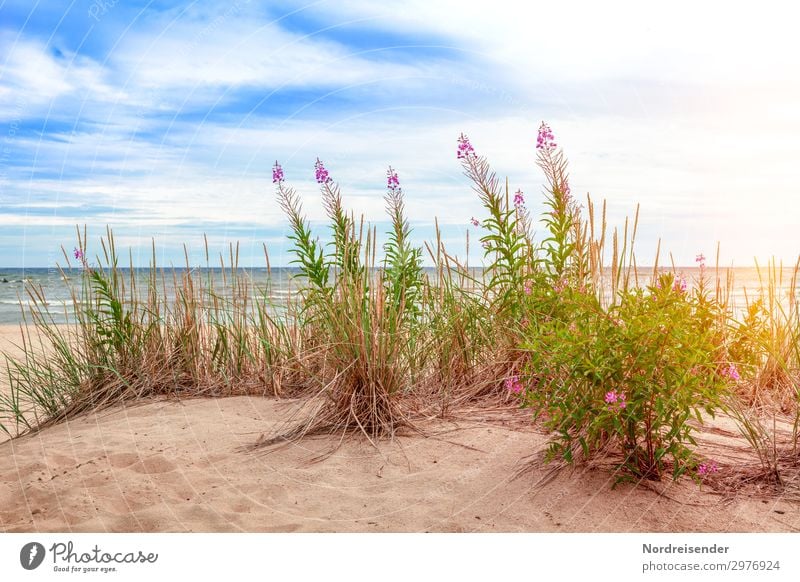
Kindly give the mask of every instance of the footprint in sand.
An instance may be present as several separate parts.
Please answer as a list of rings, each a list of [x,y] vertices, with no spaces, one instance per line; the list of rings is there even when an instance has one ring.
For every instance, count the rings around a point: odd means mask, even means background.
[[[129,469],[135,472],[143,474],[154,474],[170,472],[176,469],[177,465],[162,455],[158,454],[152,455],[142,455],[135,453],[123,452],[125,453],[114,453],[107,456],[108,461],[113,469]]]
[[[88,475],[87,477],[81,479],[80,484],[81,485],[86,488],[96,488],[108,486],[114,482],[111,475],[101,471],[101,472]]]
[[[162,455],[155,455],[144,458],[130,466],[130,469],[136,472],[144,474],[156,474],[174,471],[177,467],[177,465]]]
[[[112,468],[120,469],[129,467],[140,460],[140,455],[136,453],[127,453],[115,453],[107,455],[108,461]]]
[[[108,513],[115,516],[120,516],[133,515],[145,508],[150,507],[158,501],[152,498],[145,492],[138,492],[123,493],[119,491],[107,491],[105,495],[97,497],[95,501],[103,513]]]
[[[45,461],[49,466],[54,467],[73,467],[78,464],[78,460],[74,457],[60,454],[56,453],[46,453]]]

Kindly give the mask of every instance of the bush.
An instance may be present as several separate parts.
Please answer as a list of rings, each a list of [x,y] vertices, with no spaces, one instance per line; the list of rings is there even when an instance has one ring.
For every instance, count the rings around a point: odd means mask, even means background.
[[[721,350],[715,328],[711,325],[713,305],[687,293],[682,279],[666,273],[660,276],[653,286],[624,291],[615,306],[604,310],[594,294],[568,287],[560,290],[551,289],[533,298],[538,310],[523,345],[531,356],[527,375],[535,382],[523,394],[523,405],[532,407],[554,433],[548,451],[549,458],[560,456],[571,463],[577,451],[586,458],[609,446],[621,454],[622,478],[631,477],[659,479],[670,464],[674,479],[699,466],[690,446],[694,444],[692,418],[702,423],[702,412],[713,416],[732,368],[718,361]]]

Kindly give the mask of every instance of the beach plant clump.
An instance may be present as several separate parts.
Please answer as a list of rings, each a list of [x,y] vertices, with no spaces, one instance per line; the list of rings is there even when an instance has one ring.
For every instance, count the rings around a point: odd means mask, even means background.
[[[537,138],[537,163],[546,177],[544,225],[545,237],[538,244],[530,234],[531,217],[521,211],[525,200],[519,190],[510,205],[507,188],[504,197],[486,159],[477,155],[465,135],[459,139],[459,156],[489,215],[481,224],[486,234],[482,237],[488,265],[485,281],[497,307],[492,313],[518,322],[517,349],[521,355],[505,378],[504,387],[534,411],[552,433],[548,451],[549,458],[560,457],[570,462],[614,449],[620,456],[621,477],[661,478],[669,462],[675,479],[688,471],[694,475],[702,462],[694,456],[691,418],[699,422],[717,410],[729,376],[739,373],[727,361],[719,327],[719,307],[702,290],[689,294],[685,277],[671,273],[661,274],[648,286],[618,284],[611,305],[604,305],[605,293],[598,283],[597,251],[603,250],[601,241],[593,240],[592,208],[589,200],[590,218],[584,218],[570,190],[566,159],[548,124],[541,124]],[[619,282],[626,267],[615,247],[614,278]]]
[[[663,274],[648,288],[632,288],[611,308],[603,310],[594,294],[567,286],[549,296],[550,309],[541,309],[549,302],[544,300],[524,344],[530,353],[528,373],[533,385],[521,395],[523,405],[531,407],[553,433],[548,452],[549,457],[561,457],[570,462],[579,454],[586,458],[608,450],[618,453],[621,477],[660,479],[669,464],[674,478],[688,472],[693,475],[701,462],[694,454],[693,419],[702,424],[704,415],[714,415],[731,380],[737,372],[735,366],[723,360],[716,329],[704,323],[703,309],[672,274]]]
[[[386,207],[393,227],[384,248],[385,258],[383,269],[375,273],[376,232],[345,211],[339,186],[331,177],[323,162],[317,159],[315,166],[315,178],[321,189],[323,203],[330,222],[331,240],[327,254],[312,235],[296,192],[286,184],[281,166],[277,161],[272,172],[279,203],[288,216],[291,227],[292,253],[303,284],[302,324],[313,328],[317,359],[311,366],[305,364],[305,369],[319,386],[323,404],[312,417],[286,433],[267,440],[268,444],[320,431],[359,430],[371,438],[394,433],[398,427],[408,422],[398,407],[398,396],[408,385],[410,357],[408,349],[420,309],[423,274],[421,266],[421,250],[410,244],[410,228],[404,214],[403,194],[397,173],[390,167],[387,173]]]
[[[206,245],[206,271],[191,268],[188,261],[185,268],[166,273],[155,264],[155,248],[148,269],[121,268],[111,229],[100,241],[100,249],[91,260],[86,232],[78,231],[78,243],[72,252],[63,251],[67,266],[58,270],[72,297],[63,314],[66,324],[57,320],[43,288],[31,285],[26,289],[30,306],[22,309],[22,356],[5,355],[8,391],[0,394],[0,429],[13,437],[59,421],[116,404],[158,396],[222,396],[242,394],[280,394],[281,380],[292,374],[285,362],[296,352],[299,339],[286,323],[295,315],[291,304],[280,309],[268,289],[254,289],[238,266],[238,246],[231,246],[228,263],[220,256],[220,268],[211,269]]]

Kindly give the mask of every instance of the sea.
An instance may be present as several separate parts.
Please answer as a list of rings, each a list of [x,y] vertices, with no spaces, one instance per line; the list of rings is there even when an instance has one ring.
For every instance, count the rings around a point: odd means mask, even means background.
[[[79,295],[83,273],[78,269],[63,272],[55,268],[0,268],[0,325],[21,323],[33,304],[31,294],[34,290],[45,298],[49,313],[57,323],[73,321],[74,316],[72,294],[75,290]],[[753,268],[705,269],[703,276],[713,290],[718,277],[722,287],[730,286],[729,303],[735,312],[740,312],[766,288],[769,276],[766,268]],[[294,268],[239,268],[236,275],[247,279],[255,297],[263,297],[267,291],[275,309],[279,309],[299,288],[298,271]],[[194,276],[202,276],[204,281],[213,281],[216,292],[223,296],[231,296],[229,270],[209,268],[192,269]],[[785,303],[793,293],[797,299],[797,289],[792,289],[792,269],[784,268],[776,273],[776,298]],[[181,281],[187,269],[177,268],[159,271],[159,280],[168,297],[174,296],[174,284]],[[653,267],[640,267],[631,277],[631,284],[646,285],[652,283]],[[698,284],[701,278],[701,270],[696,267],[679,268],[674,271],[684,276],[690,289]],[[150,274],[150,269],[133,269],[138,289],[146,289]],[[120,269],[122,275],[129,281],[132,273],[127,269]],[[611,276],[610,272],[604,274],[604,279],[610,280]],[[430,267],[427,271],[432,277],[434,270]],[[475,270],[476,275],[480,276],[480,270]]]
[[[56,323],[65,323],[73,321],[75,304],[73,296],[80,298],[84,276],[81,270],[76,268],[62,271],[56,268],[0,268],[0,325],[17,324],[30,319],[29,313],[34,304],[40,303],[39,297],[44,297],[48,312]],[[299,288],[299,274],[297,268],[255,268],[249,269],[239,268],[236,277],[246,278],[255,297],[263,298],[267,293],[270,302],[278,308],[286,303],[289,298]],[[227,298],[232,296],[230,269],[212,268],[171,268],[158,270],[159,289],[165,291],[167,297],[175,297],[175,285],[183,281],[185,275],[190,274],[196,279],[201,276],[204,283],[211,282],[217,295]],[[133,274],[137,288],[141,291],[147,289],[151,275],[150,268],[134,269]],[[126,280],[126,288],[131,280],[131,268],[119,268],[118,273]]]

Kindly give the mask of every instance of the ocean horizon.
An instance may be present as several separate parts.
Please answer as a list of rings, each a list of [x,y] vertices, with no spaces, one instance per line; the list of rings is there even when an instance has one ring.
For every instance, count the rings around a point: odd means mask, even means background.
[[[81,268],[63,269],[55,267],[0,268],[0,324],[17,324],[24,321],[23,311],[27,310],[33,305],[28,290],[34,288],[39,289],[46,300],[51,314],[58,323],[72,321],[72,300],[71,289],[79,290],[82,274]],[[263,297],[266,292],[274,306],[280,306],[301,284],[295,280],[300,270],[295,267],[238,267],[236,275],[246,277],[253,291],[254,298]],[[708,282],[714,287],[718,276],[722,286],[727,285],[728,278],[732,276],[731,291],[729,299],[733,311],[742,311],[767,283],[767,269],[754,267],[722,268],[707,267],[704,272]],[[167,294],[171,297],[174,290],[174,281],[179,281],[185,272],[195,272],[211,278],[217,292],[227,299],[232,295],[226,281],[231,269],[218,267],[184,267],[158,267],[159,277],[163,278]],[[778,299],[787,299],[792,288],[792,268],[784,266],[778,279]],[[694,288],[700,280],[701,270],[698,266],[684,267],[675,266],[674,271],[685,276],[689,289]],[[652,280],[653,266],[640,266],[632,276],[634,285],[647,286]],[[138,287],[144,289],[150,273],[150,267],[133,267]],[[131,267],[119,267],[119,272],[129,279],[131,275]],[[670,266],[659,266],[659,272],[670,272],[674,268]],[[476,275],[481,275],[482,267],[471,267],[472,272]],[[435,267],[423,267],[427,275],[435,272]],[[610,269],[606,268],[603,273],[610,278]]]

